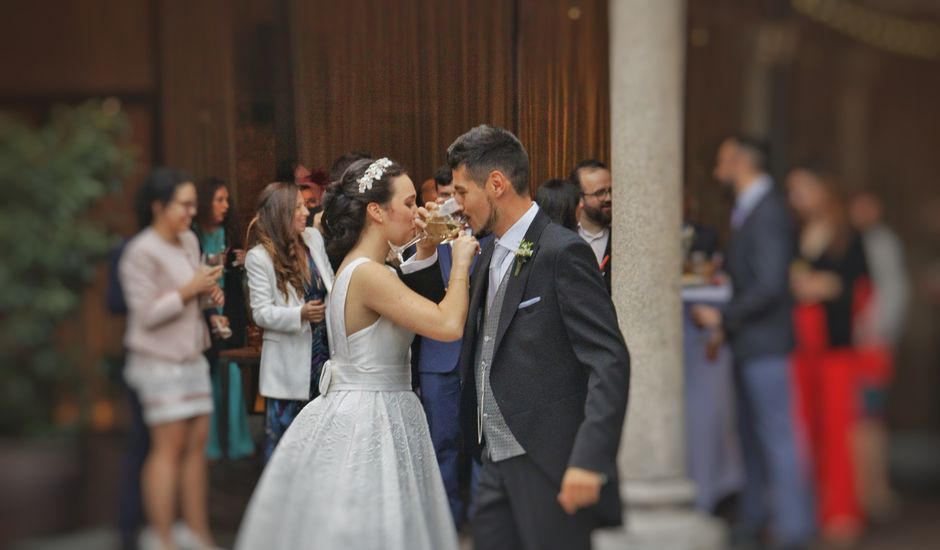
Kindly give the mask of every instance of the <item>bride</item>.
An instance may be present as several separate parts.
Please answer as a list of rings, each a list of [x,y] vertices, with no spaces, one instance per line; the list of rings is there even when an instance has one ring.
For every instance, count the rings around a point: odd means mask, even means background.
[[[438,305],[412,292],[384,262],[392,243],[406,243],[414,232],[417,209],[414,183],[397,163],[384,159],[364,159],[352,164],[324,198],[323,228],[330,256],[343,259],[329,297],[327,315],[331,360],[324,365],[319,384],[321,395],[301,411],[280,442],[259,481],[240,529],[236,547],[244,550],[312,548],[347,550],[457,550],[457,536],[422,407],[411,388],[409,350],[414,333],[447,342],[461,338],[468,307],[468,269],[479,244],[469,235],[453,242],[453,265],[448,292]]]

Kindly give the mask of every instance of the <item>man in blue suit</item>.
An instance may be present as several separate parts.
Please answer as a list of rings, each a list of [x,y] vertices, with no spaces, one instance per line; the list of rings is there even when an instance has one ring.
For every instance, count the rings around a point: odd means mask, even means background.
[[[459,467],[460,424],[459,420],[461,387],[458,365],[461,351],[461,341],[443,342],[419,336],[418,374],[419,372],[421,398],[428,421],[430,433],[455,522],[459,528],[463,515],[463,504],[460,498],[458,477]],[[450,168],[446,166],[437,171],[434,177],[439,198],[447,199],[453,196],[452,174]],[[438,246],[438,255],[441,274],[445,285],[449,280],[452,263],[451,249],[449,243]],[[481,242],[481,246],[493,238],[487,235]]]

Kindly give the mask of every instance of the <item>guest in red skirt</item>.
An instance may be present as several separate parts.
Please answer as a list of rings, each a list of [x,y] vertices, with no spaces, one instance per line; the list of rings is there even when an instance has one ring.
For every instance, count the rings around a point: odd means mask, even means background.
[[[817,164],[808,163],[792,170],[786,180],[789,200],[800,221],[799,258],[791,270],[791,286],[798,305],[795,311],[797,346],[794,356],[799,407],[814,469],[822,534],[828,542],[850,544],[860,535],[862,521],[856,485],[853,443],[853,432],[858,415],[858,406],[856,377],[857,357],[853,344],[853,299],[857,282],[867,275],[866,258],[860,237],[849,226],[844,203],[838,192],[836,181],[827,170]]]

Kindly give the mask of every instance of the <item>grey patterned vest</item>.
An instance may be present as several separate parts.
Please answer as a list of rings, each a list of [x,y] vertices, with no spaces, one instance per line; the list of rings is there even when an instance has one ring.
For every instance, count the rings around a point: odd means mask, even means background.
[[[477,417],[478,437],[485,437],[486,442],[484,452],[492,461],[496,462],[525,454],[525,451],[512,434],[503,416],[493,395],[490,383],[490,375],[500,314],[509,281],[514,269],[510,267],[503,277],[492,301],[485,312],[482,335],[478,340],[476,355],[476,388],[478,408]]]

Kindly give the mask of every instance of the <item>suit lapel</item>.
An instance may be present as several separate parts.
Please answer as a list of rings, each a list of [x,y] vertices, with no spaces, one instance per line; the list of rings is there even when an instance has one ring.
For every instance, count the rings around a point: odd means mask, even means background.
[[[494,241],[490,241],[482,250],[473,272],[470,278],[470,304],[469,315],[475,315],[475,310],[482,307],[481,301],[485,295],[486,288],[488,285],[488,271],[494,249]]]
[[[303,232],[302,237],[311,254],[314,263],[328,293],[332,293],[333,277],[333,271],[328,259],[325,254],[323,242],[316,229],[308,229]],[[316,232],[316,236],[310,232]]]
[[[470,277],[470,299],[461,353],[462,357],[461,364],[466,368],[471,365],[476,349],[476,340],[478,328],[477,319],[485,297],[488,284],[488,269],[492,257],[495,241],[491,239],[483,248],[480,256],[476,261],[474,270]],[[469,373],[472,377],[472,367]]]
[[[525,290],[528,278],[531,272],[531,264],[540,247],[539,240],[541,233],[551,220],[540,209],[528,229],[524,238],[527,241],[534,243],[532,256],[525,261],[517,276],[515,272],[515,259],[506,276],[510,277],[501,309],[494,348],[494,354],[498,351],[501,341],[517,310]]]

